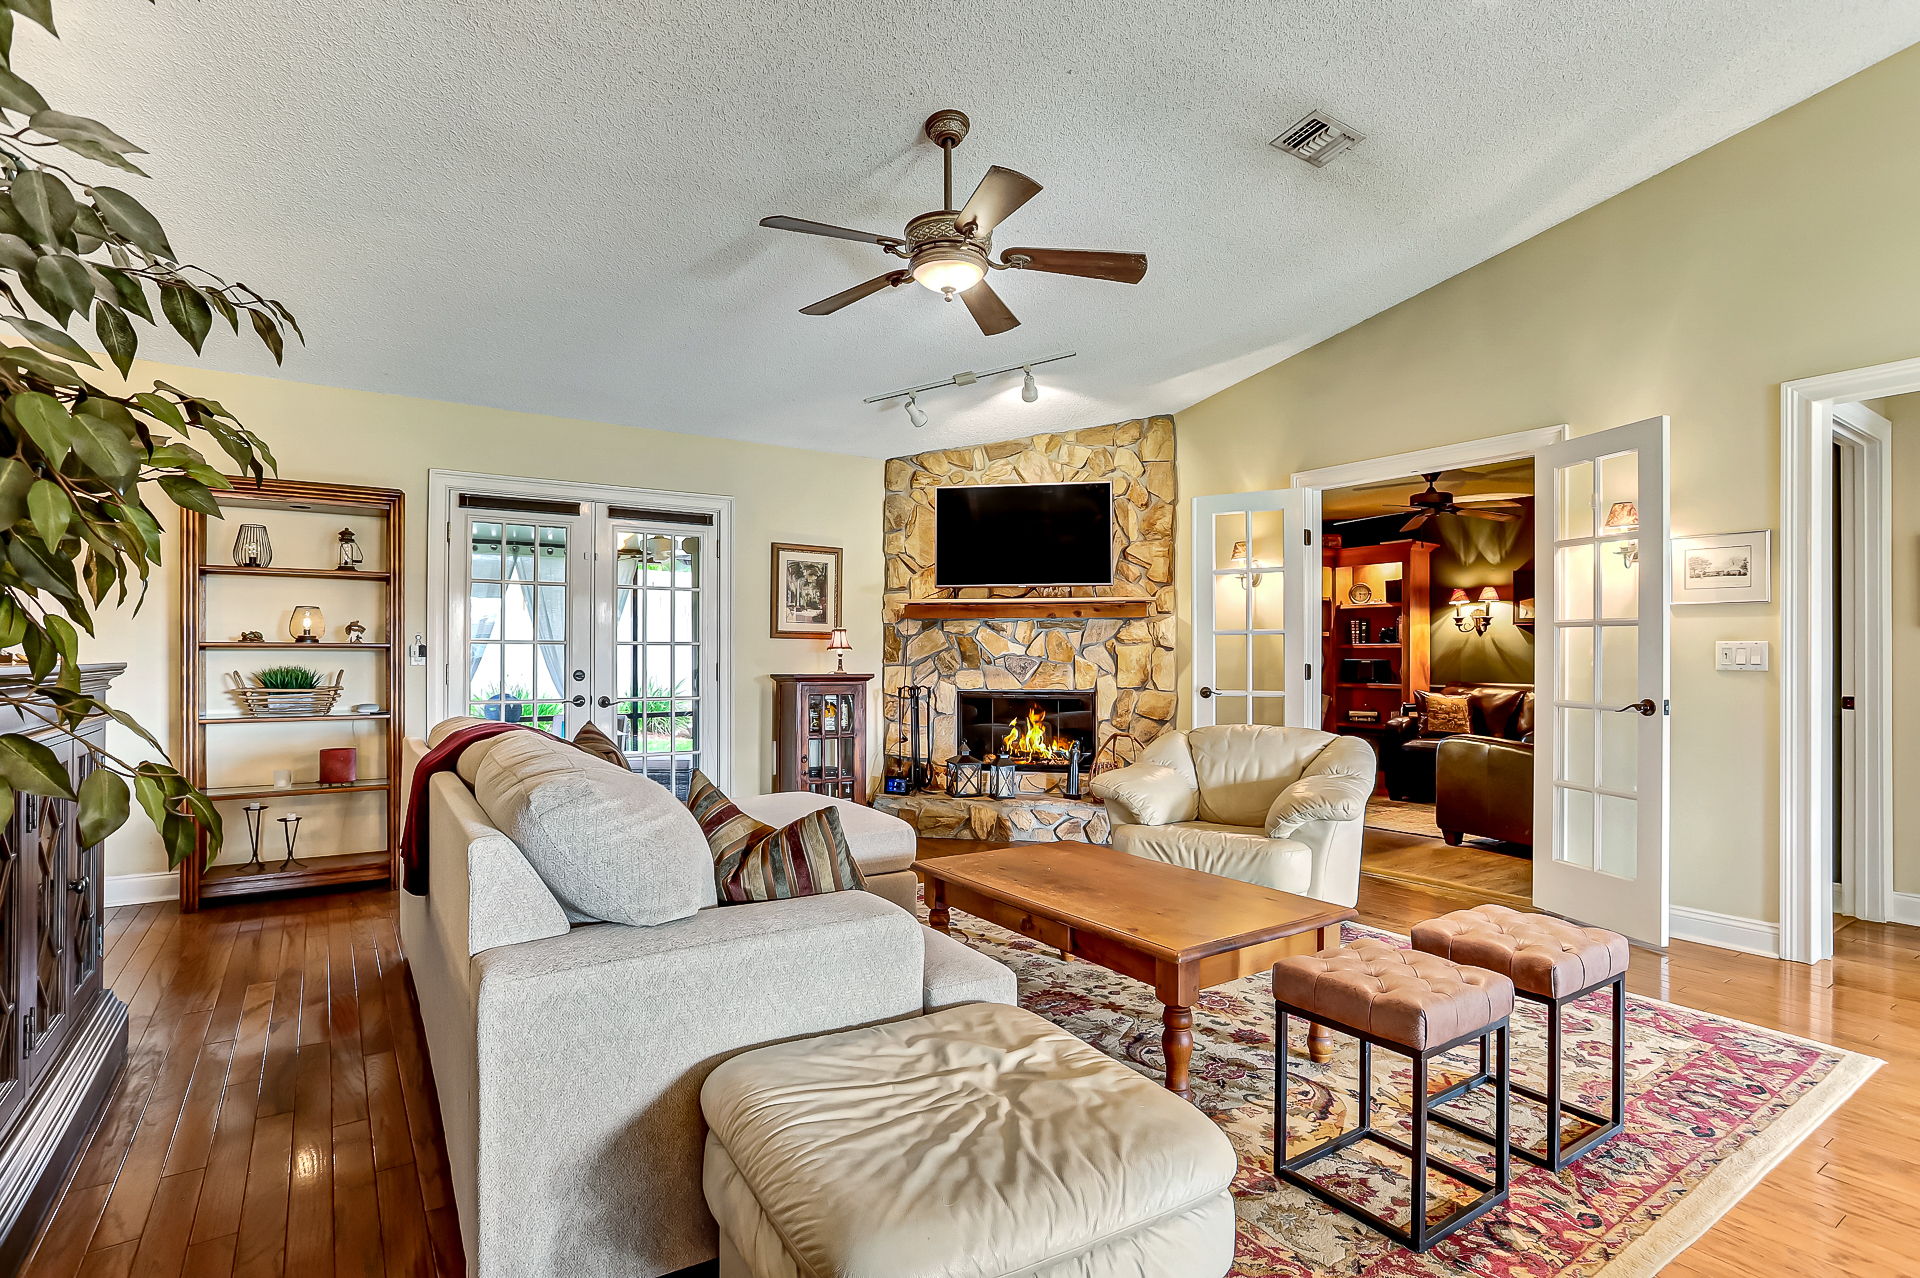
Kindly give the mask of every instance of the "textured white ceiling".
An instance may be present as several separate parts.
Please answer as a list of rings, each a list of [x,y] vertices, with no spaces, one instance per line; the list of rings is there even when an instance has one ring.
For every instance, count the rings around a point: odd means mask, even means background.
[[[60,108],[100,117],[150,148],[156,182],[132,184],[167,222],[181,251],[277,293],[300,313],[310,341],[278,375],[310,382],[880,456],[1176,410],[1449,276],[1920,39],[1920,6],[1900,0],[1442,0],[1388,5],[1372,0],[1086,0],[1056,7],[996,0],[740,4],[735,0],[407,0],[61,0],[62,43],[25,34],[17,58]],[[961,194],[994,162],[1026,172],[1048,188],[1003,226],[1000,244],[1145,250],[1152,269],[1138,287],[1035,274],[994,277],[1024,326],[985,339],[960,306],[907,286],[821,319],[794,312],[893,264],[874,247],[762,230],[756,220],[777,212],[896,235],[908,217],[939,205],[938,153],[917,134],[925,115],[947,105],[968,111],[975,129],[955,157]],[[863,396],[1072,348],[1080,358],[1046,371],[1039,403],[1020,403],[1017,378],[926,396],[927,429]],[[1323,171],[1268,148],[1268,139],[1312,107],[1325,107],[1369,138]],[[222,369],[274,373],[263,353],[217,336],[206,359]],[[156,341],[156,358],[185,359],[185,348]]]
[[[1512,499],[1533,494],[1534,466],[1532,457],[1512,461],[1467,468],[1458,468],[1442,473],[1436,485],[1439,490],[1450,492],[1460,501]],[[1421,476],[1400,480],[1324,490],[1321,495],[1322,520],[1366,518],[1404,509],[1413,494],[1425,491],[1428,482]]]

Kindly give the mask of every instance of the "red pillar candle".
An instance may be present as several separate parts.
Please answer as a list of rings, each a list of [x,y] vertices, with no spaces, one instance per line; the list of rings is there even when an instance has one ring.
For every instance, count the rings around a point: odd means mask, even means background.
[[[322,749],[319,754],[320,783],[325,784],[349,784],[355,782],[357,775],[357,748],[348,747]]]

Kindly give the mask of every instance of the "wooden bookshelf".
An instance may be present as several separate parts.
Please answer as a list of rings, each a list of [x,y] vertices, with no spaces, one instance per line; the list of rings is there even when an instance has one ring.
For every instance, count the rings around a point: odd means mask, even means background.
[[[261,840],[262,865],[230,861],[208,866],[206,841],[180,868],[181,910],[193,912],[205,901],[356,884],[397,883],[401,808],[398,715],[404,703],[403,604],[404,495],[399,490],[277,479],[230,477],[234,488],[214,494],[229,518],[218,523],[197,512],[183,510],[181,544],[183,592],[182,772],[221,806],[229,854],[248,845],[240,803],[302,797],[355,796],[344,802],[382,804],[382,814],[370,822],[362,809],[359,822],[385,832],[379,848],[327,847],[316,830],[302,830],[294,864],[289,866],[269,812]],[[257,716],[233,712],[218,683],[214,661],[249,649],[277,663],[360,652],[364,657],[338,661],[349,673],[349,691],[333,714]],[[350,743],[360,750],[359,768],[376,776],[341,785],[299,778],[290,786],[273,786],[271,775],[213,777],[216,735],[234,732],[238,726],[283,725],[287,735],[267,734],[267,741],[297,740],[299,755],[316,759],[306,771],[317,776],[317,750]],[[370,624],[368,641],[297,642],[265,630],[262,642],[235,639],[233,628],[210,626],[210,614],[230,607],[239,591],[260,620],[281,619],[297,605],[317,602],[302,595],[301,583],[346,583],[353,610]],[[220,540],[240,521],[268,523],[275,555],[289,561],[258,568],[217,562],[230,551]],[[357,521],[369,566],[349,571],[325,565],[327,542],[316,531],[316,515]],[[341,731],[339,725],[375,725],[382,739],[373,748]],[[350,709],[354,683],[367,689],[379,712],[358,714]],[[272,532],[275,516],[298,523],[299,537]],[[346,622],[323,600],[330,630]]]
[[[1323,547],[1322,637],[1327,707],[1323,727],[1329,732],[1364,733],[1379,731],[1417,691],[1428,688],[1430,676],[1431,607],[1430,544],[1402,540],[1375,546],[1346,547],[1330,536]],[[1365,677],[1353,678],[1346,662],[1365,663]],[[1350,635],[1351,623],[1363,624],[1366,637],[1356,642]],[[1374,720],[1356,721],[1350,717],[1355,710],[1377,714]],[[1372,597],[1361,603],[1352,598],[1357,585]],[[1377,638],[1384,627],[1393,629],[1395,637],[1384,643]]]

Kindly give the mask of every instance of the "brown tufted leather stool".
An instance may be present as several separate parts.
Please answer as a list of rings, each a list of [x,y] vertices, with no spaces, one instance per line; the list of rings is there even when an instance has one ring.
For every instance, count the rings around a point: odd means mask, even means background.
[[[1498,973],[1470,968],[1439,957],[1365,938],[1347,946],[1280,960],[1272,970],[1276,1010],[1276,1174],[1419,1253],[1508,1199],[1510,1179],[1508,1104],[1509,1017],[1514,1003],[1514,983]],[[1290,1155],[1287,1129],[1288,1029],[1294,1014],[1359,1039],[1360,1113],[1358,1126],[1297,1155]],[[1371,1139],[1412,1160],[1410,1228],[1402,1228],[1306,1176],[1307,1167],[1363,1139]],[[1485,1137],[1494,1148],[1496,1173],[1492,1180],[1429,1155],[1427,1134],[1435,1109],[1490,1081],[1495,1089],[1496,1132]],[[1372,1127],[1371,1049],[1376,1045],[1409,1056],[1413,1063],[1412,1144]],[[1475,1076],[1428,1095],[1428,1067],[1434,1056],[1477,1041],[1482,1051],[1482,1070]],[[1478,1197],[1434,1223],[1427,1221],[1428,1166],[1481,1192]]]
[[[1625,1038],[1624,978],[1629,962],[1628,942],[1619,934],[1496,905],[1485,905],[1417,924],[1411,934],[1415,949],[1509,976],[1518,994],[1547,1008],[1547,1079],[1544,1093],[1513,1080],[1512,1090],[1545,1106],[1548,1136],[1544,1154],[1516,1142],[1514,1151],[1528,1161],[1557,1172],[1622,1130],[1624,1124]],[[1569,1003],[1609,985],[1612,989],[1613,1023],[1611,1114],[1604,1117],[1567,1102],[1562,1097],[1562,1009]],[[1570,1143],[1564,1131],[1566,1113],[1591,1126]],[[1440,1116],[1449,1126],[1485,1138],[1489,1134],[1449,1116]]]

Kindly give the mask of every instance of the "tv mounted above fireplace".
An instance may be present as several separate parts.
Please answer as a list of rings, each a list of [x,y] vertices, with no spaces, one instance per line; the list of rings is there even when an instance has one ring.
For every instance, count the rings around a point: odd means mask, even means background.
[[[935,491],[935,585],[943,587],[1111,585],[1113,578],[1113,496],[1110,482],[938,487]]]

